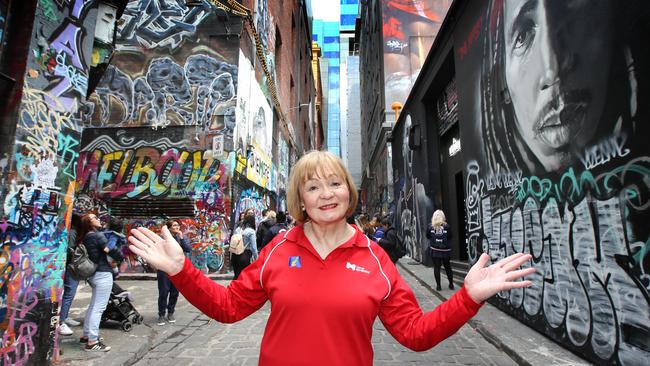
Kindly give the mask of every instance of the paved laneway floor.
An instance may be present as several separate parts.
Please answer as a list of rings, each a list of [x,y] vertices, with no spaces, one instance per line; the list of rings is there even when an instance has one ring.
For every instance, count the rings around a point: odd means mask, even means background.
[[[150,349],[134,364],[139,366],[150,365],[162,366],[169,365],[257,365],[259,352],[259,347],[270,308],[268,304],[259,311],[246,319],[235,324],[225,325],[211,320],[194,309],[187,306],[185,300],[181,298],[178,313],[179,322],[171,330],[167,330],[155,336]],[[427,352],[413,352],[398,344],[383,327],[380,321],[376,321],[373,339],[375,365],[515,365],[507,355],[489,343],[473,329],[466,325],[458,333]],[[401,271],[404,277],[414,290],[417,298],[424,310],[430,310],[440,303],[439,299],[421,285],[408,273]],[[218,281],[225,285],[228,281]],[[150,284],[155,287],[155,281]],[[151,325],[156,329],[162,328]]]

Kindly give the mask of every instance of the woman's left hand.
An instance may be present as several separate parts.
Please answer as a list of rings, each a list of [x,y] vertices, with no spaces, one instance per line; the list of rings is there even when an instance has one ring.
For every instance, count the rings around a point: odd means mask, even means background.
[[[489,266],[485,267],[489,260],[489,256],[483,253],[475,264],[471,268],[465,278],[464,283],[465,288],[470,297],[477,303],[481,303],[499,292],[516,288],[528,287],[532,285],[532,281],[514,281],[517,279],[536,272],[535,268],[516,269],[533,257],[529,254],[517,253],[502,259],[496,263]]]

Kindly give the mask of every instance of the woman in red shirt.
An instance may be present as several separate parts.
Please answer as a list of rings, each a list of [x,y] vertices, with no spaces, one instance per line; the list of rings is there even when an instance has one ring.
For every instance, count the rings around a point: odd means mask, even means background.
[[[167,230],[163,227],[162,237],[144,228],[133,230],[129,239],[133,251],[161,270],[167,272],[175,285],[191,303],[207,315],[221,322],[229,323],[241,320],[259,309],[269,300],[272,305],[260,352],[259,365],[372,365],[372,326],[377,316],[388,330],[402,345],[417,351],[427,350],[453,334],[478,311],[483,301],[500,291],[529,286],[530,281],[513,281],[534,272],[533,268],[517,269],[530,259],[530,255],[514,254],[487,268],[488,256],[484,253],[467,274],[464,286],[448,300],[431,312],[423,313],[410,289],[386,253],[355,226],[346,223],[346,216],[351,215],[357,204],[357,191],[350,175],[339,158],[328,152],[312,151],[301,158],[292,171],[287,196],[288,209],[299,225],[278,235],[261,251],[257,260],[243,270],[239,278],[226,287],[213,282],[192,266]]]

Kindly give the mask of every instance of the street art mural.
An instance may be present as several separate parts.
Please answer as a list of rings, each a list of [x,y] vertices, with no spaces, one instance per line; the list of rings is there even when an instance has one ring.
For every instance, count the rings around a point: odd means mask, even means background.
[[[58,311],[63,289],[63,276],[70,218],[73,206],[75,179],[75,163],[78,153],[81,128],[77,107],[85,101],[95,22],[92,3],[81,0],[63,1],[39,1],[37,6],[22,92],[22,100],[15,111],[16,119],[7,123],[16,123],[15,144],[0,162],[3,186],[0,195],[0,339],[0,365],[46,364],[58,358],[57,336]]]
[[[384,63],[385,97],[385,105],[387,110],[395,102],[405,103],[412,86],[418,75],[452,0],[382,0]]]
[[[126,234],[129,228],[143,226],[155,228],[163,224],[168,218],[178,218],[191,241],[194,248],[191,258],[195,264],[202,264],[213,270],[220,270],[223,264],[223,243],[229,236],[229,214],[231,210],[229,181],[230,167],[212,155],[211,140],[204,137],[197,140],[194,128],[190,126],[167,127],[164,135],[152,133],[152,129],[144,127],[132,128],[91,128],[84,130],[77,168],[77,191],[79,196],[76,207],[79,211],[96,210],[106,207],[106,215],[112,215],[111,202],[115,200],[157,200],[174,205],[174,199],[188,198],[194,203],[194,212],[188,217],[163,216],[159,217],[143,217],[136,212],[126,212]],[[128,252],[129,258],[122,270],[139,272],[141,264]]]
[[[498,294],[491,302],[551,338],[598,364],[639,365],[650,361],[650,214],[650,150],[647,145],[650,56],[646,43],[650,32],[650,4],[646,2],[585,1],[571,2],[493,0],[481,4],[460,23],[455,46],[462,140],[466,165],[466,209],[470,260],[475,261],[483,251],[494,261],[516,252],[530,253],[534,257],[527,266],[535,266],[537,273],[528,277],[534,286]]]
[[[89,102],[85,106],[88,117],[86,123],[96,127],[109,126],[150,126],[158,128],[173,125],[194,125],[198,134],[207,132],[223,137],[225,149],[232,151],[235,123],[236,91],[237,93],[239,38],[211,36],[209,22],[218,22],[208,3],[204,1],[203,6],[187,7],[184,1],[141,1],[129,2],[118,30],[116,45],[117,50],[108,69]]]
[[[428,241],[425,236],[428,222],[433,212],[433,202],[426,188],[428,180],[426,176],[429,170],[425,159],[417,154],[422,154],[422,150],[414,150],[409,147],[409,136],[413,127],[412,117],[406,114],[402,127],[394,132],[392,148],[393,167],[393,200],[389,210],[393,218],[394,225],[401,235],[411,257],[424,263],[430,263],[430,259],[427,251],[428,247]]]

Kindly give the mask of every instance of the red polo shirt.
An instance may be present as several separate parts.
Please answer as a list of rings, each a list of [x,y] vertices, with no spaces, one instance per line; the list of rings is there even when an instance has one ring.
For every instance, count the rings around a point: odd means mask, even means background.
[[[463,288],[433,311],[423,314],[412,291],[401,277],[388,256],[375,242],[369,240],[360,230],[348,241],[333,251],[323,261],[304,235],[304,229],[300,226],[277,236],[262,250],[258,259],[250,265],[226,288],[208,279],[187,260],[181,272],[171,278],[174,284],[187,299],[202,312],[220,322],[230,323],[243,319],[263,306],[268,299],[271,303],[271,311],[262,342],[259,365],[297,365],[372,365],[373,353],[371,341],[373,324],[377,316],[395,339],[408,348],[418,351],[427,350],[453,334],[477,312],[481,305],[474,302]]]

